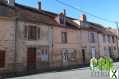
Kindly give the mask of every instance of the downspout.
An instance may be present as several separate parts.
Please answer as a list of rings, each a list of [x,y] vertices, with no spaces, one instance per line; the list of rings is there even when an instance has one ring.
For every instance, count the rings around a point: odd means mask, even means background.
[[[100,49],[100,44],[101,46],[99,39],[100,33],[97,33],[98,41],[98,57],[100,57],[100,52],[101,54]]]
[[[17,67],[17,37],[18,33],[17,35],[18,31],[18,19],[17,12],[15,10],[16,15],[15,20],[15,45],[14,58],[14,71],[15,73],[17,69],[16,65]]]
[[[52,63],[52,58],[53,46],[53,26],[48,26],[48,44],[49,52],[48,56],[49,66],[49,68]]]

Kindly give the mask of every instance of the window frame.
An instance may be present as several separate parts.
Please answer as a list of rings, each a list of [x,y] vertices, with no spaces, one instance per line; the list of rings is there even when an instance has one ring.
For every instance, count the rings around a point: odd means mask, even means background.
[[[68,43],[68,36],[67,32],[61,32],[61,42],[64,43]]]
[[[41,28],[36,25],[33,25],[31,24],[31,25],[26,25],[24,26],[24,38],[25,38],[25,40],[33,41],[32,40],[39,40],[41,38]],[[33,30],[33,28],[36,30]],[[31,36],[31,35],[33,35]],[[34,27],[35,27],[35,28]],[[33,38],[32,38],[33,37]]]

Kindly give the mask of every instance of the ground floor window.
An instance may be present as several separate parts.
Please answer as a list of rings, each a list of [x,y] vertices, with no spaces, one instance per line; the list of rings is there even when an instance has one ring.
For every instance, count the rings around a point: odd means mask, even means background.
[[[49,60],[48,55],[48,48],[42,48],[39,50],[41,50],[40,54],[41,58],[41,62],[48,62],[49,61],[48,58]]]
[[[76,58],[76,51],[73,49],[62,49],[62,56],[63,64],[66,64],[64,65],[69,64],[70,64],[70,62],[74,61]]]

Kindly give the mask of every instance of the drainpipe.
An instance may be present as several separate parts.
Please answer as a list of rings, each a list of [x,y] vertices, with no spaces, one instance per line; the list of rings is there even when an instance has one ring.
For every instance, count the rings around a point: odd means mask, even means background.
[[[48,56],[49,64],[49,68],[52,63],[52,58],[53,46],[53,26],[48,26],[48,40],[49,52]]]
[[[101,33],[97,33],[97,37],[98,43],[97,41],[98,45],[98,52],[95,53],[98,53],[98,57],[97,55],[98,59],[100,56],[100,52],[101,54],[100,49],[100,45],[101,45],[99,40],[100,36],[99,38],[100,34]]]
[[[17,66],[16,68],[17,64],[17,43],[18,31],[18,19],[17,12],[14,13],[16,13],[15,24],[15,45],[14,58],[14,72],[16,72]]]

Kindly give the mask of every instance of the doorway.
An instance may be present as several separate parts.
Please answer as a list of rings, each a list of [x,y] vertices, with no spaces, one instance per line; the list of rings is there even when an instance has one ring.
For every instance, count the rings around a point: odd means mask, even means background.
[[[5,51],[1,50],[0,51],[0,68],[3,68],[5,65]]]
[[[27,69],[31,71],[31,70],[35,70],[36,68],[36,48],[28,48],[27,51]]]
[[[83,64],[86,64],[85,52],[85,49],[82,49],[82,58]]]

